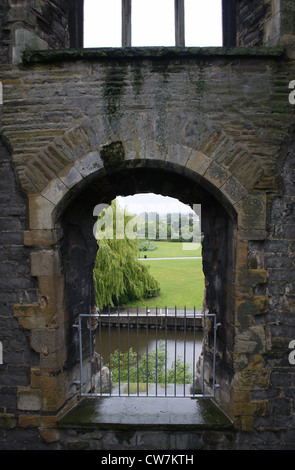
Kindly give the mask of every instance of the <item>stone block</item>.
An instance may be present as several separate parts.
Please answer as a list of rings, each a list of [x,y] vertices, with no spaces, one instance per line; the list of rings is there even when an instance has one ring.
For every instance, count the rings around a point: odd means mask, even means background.
[[[33,427],[55,428],[56,426],[56,422],[57,420],[55,416],[30,415],[24,414],[26,415],[20,415],[19,418],[19,426],[24,428]]]
[[[75,165],[80,175],[84,178],[90,175],[103,168],[103,163],[100,156],[99,152],[95,151],[87,154],[77,160],[76,159]]]
[[[41,195],[28,195],[29,203],[29,226],[30,230],[50,230],[55,229],[53,219],[53,212],[56,206],[51,202],[47,199]]]
[[[33,368],[31,370],[31,387],[34,389],[40,389],[48,391],[50,390],[53,391],[63,387],[66,382],[66,373],[61,373],[57,375],[53,375],[50,370]]]
[[[253,416],[240,416],[240,427],[241,431],[245,432],[249,432],[253,431],[254,427],[254,420]]]
[[[238,281],[241,288],[245,288],[246,292],[247,291],[255,287],[256,285],[265,283],[267,280],[267,271],[263,269],[247,269],[247,267],[243,267],[245,268],[241,268],[238,272]]]
[[[236,204],[239,201],[244,197],[245,197],[247,193],[245,189],[242,185],[236,178],[232,177],[230,177],[226,182],[220,189],[232,204]]]
[[[42,391],[37,389],[18,388],[17,397],[17,407],[19,410],[28,411],[37,411],[42,409],[43,403]]]
[[[65,185],[69,189],[73,187],[80,182],[83,178],[76,166],[72,163],[64,168],[58,173],[58,177]]]
[[[31,338],[31,346],[34,351],[41,353],[45,356],[47,356],[52,353],[59,351],[64,347],[66,343],[65,338],[65,332],[63,327],[56,329],[37,329],[32,331]]]
[[[235,354],[241,354],[243,353],[248,354],[263,354],[266,350],[266,339],[265,330],[263,325],[257,325],[259,326],[254,326],[247,328],[240,328],[236,330],[235,343]]]
[[[31,275],[39,277],[40,276],[54,276],[60,274],[60,266],[59,255],[57,251],[51,250],[40,250],[31,253],[30,257],[31,261]]]
[[[61,274],[57,276],[41,276],[38,278],[40,298],[40,304],[44,310],[43,314],[45,315],[56,314],[60,314],[63,310],[63,305],[64,283],[64,278]]]
[[[3,428],[12,428],[16,427],[16,419],[15,415],[8,413],[0,413],[0,429]]]
[[[230,173],[220,165],[215,162],[211,162],[208,168],[204,174],[204,177],[209,181],[214,184],[215,187],[220,188],[226,184],[230,178]]]
[[[33,304],[26,305],[16,305],[14,308],[14,316],[18,319],[19,323],[23,328],[31,330],[31,329],[46,328],[48,322],[48,318],[42,314],[42,311],[39,305]]]
[[[177,145],[169,145],[167,149],[167,154],[165,160],[165,161],[175,163],[182,166],[182,167],[185,166],[191,153],[191,149],[188,147],[183,146],[179,145],[175,144]]]
[[[250,195],[248,194],[235,204],[234,207],[238,214],[238,225],[240,230],[266,230],[266,202],[264,194],[256,194]]]
[[[53,372],[57,372],[61,370],[65,365],[65,363],[68,357],[67,355],[66,344],[64,344],[61,348],[56,350],[57,351],[52,351],[50,350],[45,346],[41,354],[40,355],[40,368],[43,369],[49,369],[53,371]]]
[[[143,148],[143,153],[145,160],[149,160],[158,161],[159,163],[165,160],[167,148],[160,145],[162,144],[156,140],[144,140],[143,144],[144,150]]]
[[[62,199],[66,194],[68,192],[68,188],[67,187],[62,180],[57,177],[50,181],[42,192],[42,196],[55,205],[57,205]]]
[[[208,168],[212,160],[207,156],[203,153],[199,151],[193,150],[190,155],[186,164],[186,168],[195,172],[200,175],[204,175],[204,174]]]
[[[17,64],[21,62],[21,58],[22,54],[26,49],[37,50],[43,50],[48,49],[48,44],[43,40],[31,32],[23,28],[19,28],[15,30],[15,46],[13,47],[12,54],[13,55],[12,59],[14,64]]]
[[[54,442],[59,442],[60,438],[60,431],[53,429],[42,429],[42,428],[38,431],[40,432],[40,436],[42,439],[44,441],[49,444],[56,443]]]
[[[60,238],[61,235],[59,230],[29,230],[31,231],[26,230],[25,232],[24,230],[24,245],[27,246],[31,246],[38,247],[36,246],[44,247],[48,247],[52,245],[55,245]]]
[[[44,390],[43,393],[44,410],[47,411],[56,411],[60,409],[64,404],[66,400],[65,388],[64,388],[61,383],[59,388],[55,389]]]

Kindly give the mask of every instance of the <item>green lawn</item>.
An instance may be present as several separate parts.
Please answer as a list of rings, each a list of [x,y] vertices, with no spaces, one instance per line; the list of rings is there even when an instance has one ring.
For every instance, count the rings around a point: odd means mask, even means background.
[[[204,293],[204,278],[202,268],[202,259],[154,260],[149,260],[149,258],[156,257],[165,257],[200,256],[200,249],[192,251],[187,251],[182,249],[182,243],[157,242],[159,249],[151,252],[146,252],[148,259],[140,261],[149,265],[151,274],[161,283],[161,295],[155,298],[138,302],[133,302],[130,306],[148,307],[173,308],[175,307],[193,309],[195,306],[198,311],[202,308],[203,297]],[[141,252],[142,257],[145,254]]]
[[[139,255],[142,259],[146,254],[147,258],[160,257],[201,257],[201,244],[191,243],[171,242],[167,242],[161,241],[156,243],[157,249],[153,251],[141,251]]]

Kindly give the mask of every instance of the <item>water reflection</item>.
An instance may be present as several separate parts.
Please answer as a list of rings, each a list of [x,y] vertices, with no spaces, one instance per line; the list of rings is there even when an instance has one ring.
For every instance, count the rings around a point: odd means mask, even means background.
[[[160,342],[163,342],[167,348],[167,354],[168,358],[167,363],[168,367],[171,367],[174,361],[179,357],[188,365],[190,372],[194,371],[202,349],[203,333],[200,331],[182,331],[166,330],[162,329],[157,331],[151,327],[147,329],[143,328],[138,329],[134,328],[130,329],[123,328],[119,330],[115,327],[101,327],[96,336],[96,343],[95,350],[102,356],[104,365],[109,363],[110,354],[119,349],[123,354],[131,348],[137,353],[139,357],[146,353],[149,353],[151,350],[159,348]]]

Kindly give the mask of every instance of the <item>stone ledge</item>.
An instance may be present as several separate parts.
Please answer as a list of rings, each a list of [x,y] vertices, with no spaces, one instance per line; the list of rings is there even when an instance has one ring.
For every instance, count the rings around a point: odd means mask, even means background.
[[[264,47],[237,47],[233,48],[217,47],[144,47],[118,48],[104,48],[82,49],[58,50],[52,50],[24,51],[22,58],[23,64],[27,65],[35,63],[47,63],[64,61],[93,60],[99,61],[103,60],[114,59],[128,60],[133,59],[169,59],[186,58],[223,57],[264,57],[279,58],[285,55],[285,47]]]
[[[80,402],[58,421],[58,428],[82,429],[85,428],[119,430],[137,428],[135,429],[176,430],[200,429],[221,430],[233,430],[232,422],[228,418],[212,400],[208,399],[172,398],[126,397],[108,397],[104,398],[84,398]]]

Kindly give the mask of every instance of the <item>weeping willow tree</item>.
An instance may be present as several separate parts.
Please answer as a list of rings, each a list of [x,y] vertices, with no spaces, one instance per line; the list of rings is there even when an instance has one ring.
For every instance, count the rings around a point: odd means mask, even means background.
[[[96,302],[98,306],[103,307],[109,306],[125,305],[132,301],[151,298],[160,294],[160,286],[157,280],[150,274],[148,266],[144,265],[138,260],[139,244],[138,240],[134,235],[134,231],[128,232],[127,228],[134,216],[130,215],[121,209],[114,200],[110,207],[102,211],[98,217],[97,226],[98,246],[99,246],[93,271],[96,295]]]

